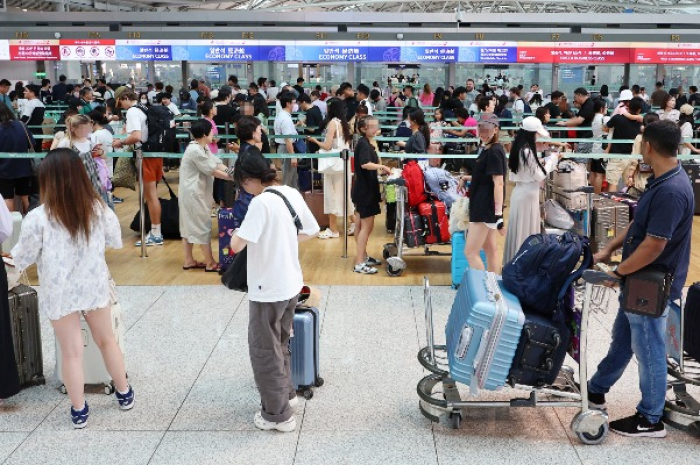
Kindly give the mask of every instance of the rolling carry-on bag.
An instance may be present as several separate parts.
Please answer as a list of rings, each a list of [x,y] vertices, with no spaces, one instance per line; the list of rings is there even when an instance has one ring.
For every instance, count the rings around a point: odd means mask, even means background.
[[[408,211],[404,217],[404,243],[410,248],[421,246],[425,244],[424,232],[423,228],[424,228],[422,217],[418,214],[412,211]]]
[[[553,384],[558,375],[567,353],[570,343],[571,333],[565,323],[556,323],[551,319],[534,313],[526,312],[522,333],[508,378],[508,383],[512,386],[518,384],[539,387]]]
[[[525,317],[517,298],[505,290],[495,273],[469,269],[465,273],[457,293],[446,327],[447,353],[451,377],[455,380],[469,386],[475,396],[481,389],[496,390],[504,386],[519,342]]]
[[[219,210],[218,217],[219,252],[219,261],[222,271],[224,271],[229,267],[233,260],[235,255],[230,247],[230,243],[233,232],[236,228],[240,227],[240,223],[234,216],[234,212],[233,208],[223,208]]]
[[[452,248],[451,261],[452,289],[457,289],[461,282],[464,274],[467,269],[469,269],[469,265],[464,252],[466,240],[466,231],[457,231],[452,236],[451,244]],[[485,253],[482,249],[480,252],[480,256],[485,266],[487,266],[487,262]]]
[[[684,316],[683,347],[685,351],[689,355],[696,360],[700,362],[700,283],[695,283],[688,288],[684,311]]]
[[[313,395],[312,387],[319,387],[323,385],[323,380],[319,375],[319,354],[320,320],[319,310],[315,307],[297,306],[293,321],[293,333],[290,339],[291,367],[292,382],[297,391],[302,391],[305,398],[310,399]]]
[[[111,375],[108,372],[104,363],[101,352],[94,340],[92,336],[90,328],[85,319],[84,315],[81,311],[80,320],[82,337],[84,348],[83,361],[84,381],[86,385],[103,385],[106,394],[110,394],[114,393],[114,386]],[[121,306],[116,302],[111,308],[112,314],[112,328],[118,345],[123,355],[124,353],[124,329]],[[62,358],[60,345],[56,339],[56,375],[59,381],[63,384],[62,365]],[[65,386],[61,385],[61,391],[65,393]]]
[[[431,199],[418,205],[418,213],[422,216],[425,227],[425,241],[427,244],[446,243],[450,241],[449,222],[446,212],[447,212],[445,203],[439,200]]]
[[[322,191],[315,191],[313,192],[303,192],[303,198],[314,216],[322,231],[330,225],[328,215],[324,213],[324,195]]]
[[[14,350],[21,386],[32,386],[45,384],[45,379],[43,373],[43,358],[41,338],[41,329],[38,308],[38,297],[36,291],[30,287],[23,285],[19,285],[9,292],[10,316],[13,336]]]

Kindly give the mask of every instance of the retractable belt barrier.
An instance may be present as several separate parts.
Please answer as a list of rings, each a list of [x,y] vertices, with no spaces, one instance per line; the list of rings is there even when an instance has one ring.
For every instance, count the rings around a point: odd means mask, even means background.
[[[147,258],[144,203],[143,176],[142,162],[144,158],[160,158],[179,159],[183,157],[184,153],[156,152],[144,152],[137,150],[133,152],[112,152],[105,154],[110,158],[134,158],[138,176],[140,208],[141,242],[141,258]],[[348,214],[347,207],[348,203],[349,171],[348,163],[353,153],[348,150],[344,150],[339,152],[303,154],[272,153],[262,154],[268,159],[306,159],[333,158],[340,157],[343,161],[344,194],[343,213],[344,244],[342,258],[348,258],[348,226],[347,222]],[[414,159],[441,158],[441,159],[466,158],[472,159],[477,158],[479,154],[444,154],[385,152],[379,152],[378,156],[383,158]],[[584,158],[623,159],[640,159],[642,155],[636,155],[597,153],[580,154],[573,152],[563,152],[564,157]],[[34,153],[22,153],[0,152],[0,159],[40,159],[47,156],[48,152]],[[216,156],[221,159],[235,159],[239,156],[234,153],[221,153]],[[676,157],[681,160],[694,160],[693,155],[685,155]],[[284,139],[292,136],[279,136]],[[448,140],[454,142],[456,138]]]

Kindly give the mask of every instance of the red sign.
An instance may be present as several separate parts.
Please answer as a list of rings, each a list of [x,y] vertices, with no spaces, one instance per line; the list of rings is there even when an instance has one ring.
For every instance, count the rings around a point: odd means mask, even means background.
[[[630,49],[626,48],[599,48],[577,47],[518,47],[518,63],[558,63],[565,64],[569,63],[574,64],[624,64],[630,62]]]
[[[700,64],[700,49],[682,49],[676,48],[672,49],[660,48],[638,48],[633,50],[632,63],[639,64]]]
[[[10,60],[60,60],[60,53],[58,41],[44,40],[14,40],[10,42]]]

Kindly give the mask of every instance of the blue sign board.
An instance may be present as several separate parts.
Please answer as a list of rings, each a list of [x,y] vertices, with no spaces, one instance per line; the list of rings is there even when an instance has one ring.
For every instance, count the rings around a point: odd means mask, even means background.
[[[151,60],[158,61],[173,61],[171,46],[167,45],[137,45],[119,46],[116,47],[116,59],[120,61],[147,61]]]
[[[368,57],[368,50],[366,46],[341,45],[331,45],[311,46],[307,45],[295,46],[288,45],[284,47],[285,51],[285,61],[312,62],[348,62],[367,61]]]
[[[432,62],[439,63],[454,62],[458,61],[458,56],[459,48],[452,46],[421,46],[401,47],[401,61],[410,63],[423,62]]]

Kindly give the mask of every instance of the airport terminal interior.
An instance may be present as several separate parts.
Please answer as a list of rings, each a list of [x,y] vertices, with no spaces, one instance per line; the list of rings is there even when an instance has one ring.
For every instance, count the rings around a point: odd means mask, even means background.
[[[0,464],[457,464],[697,464],[700,453],[700,283],[700,154],[700,18],[700,4],[690,0],[241,0],[0,0],[0,194],[16,196],[0,212],[9,306],[0,305]],[[90,308],[63,309],[60,320],[46,310],[108,289],[107,275],[95,270],[92,283],[77,288],[71,271],[95,250],[84,237],[63,245],[54,231],[71,229],[47,211],[49,204],[73,216],[80,182],[115,213],[123,246],[103,254],[115,289],[104,345],[95,343]],[[232,252],[238,241],[263,262],[243,264],[242,272],[264,277],[265,285],[284,290],[303,273],[303,292],[265,300],[257,280],[250,290],[225,286],[246,254]],[[286,206],[255,188],[275,167],[268,184],[282,187],[302,219],[297,259]],[[611,367],[609,349],[626,345],[629,356],[608,393],[590,392],[593,374]],[[46,175],[67,147],[80,154],[79,178]],[[142,210],[150,215],[149,197],[162,199],[161,224],[139,230]],[[75,410],[76,372],[84,373],[86,410]],[[595,266],[592,255],[615,243],[626,250]],[[538,164],[526,182],[508,160]],[[73,334],[83,361],[65,354],[66,334]],[[70,182],[77,195],[60,196],[45,189]],[[662,188],[669,197],[662,207],[649,198]],[[323,142],[332,133],[336,141],[320,150],[306,136]],[[23,274],[12,266],[36,255]],[[202,254],[210,238],[214,264]],[[112,348],[109,374],[101,357]],[[627,284],[609,287],[604,276]],[[298,393],[286,400],[289,381]],[[184,258],[188,243],[195,262]]]

